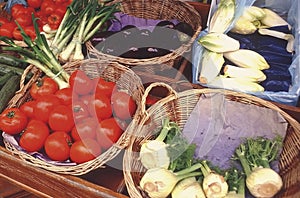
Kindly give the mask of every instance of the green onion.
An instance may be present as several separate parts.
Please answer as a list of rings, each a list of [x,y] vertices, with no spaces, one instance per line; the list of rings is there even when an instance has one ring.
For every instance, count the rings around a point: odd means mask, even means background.
[[[66,12],[50,46],[55,55],[63,62],[70,60],[80,60],[84,59],[82,51],[82,45],[92,37],[109,19],[113,18],[113,14],[118,11],[118,4],[107,5],[107,2],[99,3],[98,0],[84,0],[80,1],[73,1],[68,7]]]

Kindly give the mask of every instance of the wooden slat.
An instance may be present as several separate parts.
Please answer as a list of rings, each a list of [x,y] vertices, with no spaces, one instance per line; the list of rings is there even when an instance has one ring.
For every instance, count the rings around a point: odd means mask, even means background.
[[[28,164],[7,152],[3,147],[0,147],[0,177],[4,178],[16,184],[21,188],[38,196],[45,197],[83,197],[94,197],[111,198],[115,197],[126,198],[128,197],[114,191],[95,184],[87,181],[78,177],[66,175],[62,175],[50,172],[33,166]],[[107,178],[107,181],[112,180],[115,178]]]

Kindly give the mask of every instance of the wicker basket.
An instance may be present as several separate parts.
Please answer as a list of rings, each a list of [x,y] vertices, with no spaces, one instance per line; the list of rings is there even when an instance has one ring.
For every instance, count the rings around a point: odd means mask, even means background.
[[[181,46],[175,50],[163,56],[156,57],[152,58],[139,59],[129,58],[124,58],[110,55],[100,52],[94,47],[92,46],[91,42],[87,42],[86,44],[88,51],[92,56],[96,56],[100,59],[117,61],[125,65],[130,66],[153,64],[165,64],[171,66],[173,66],[175,62],[180,60],[181,56],[186,52],[190,51],[192,43],[196,38],[202,28],[202,24],[201,17],[197,11],[193,7],[187,3],[179,0],[142,0],[144,1],[136,0],[117,0],[112,3],[120,3],[121,11],[126,14],[137,17],[146,19],[167,20],[176,19],[183,22],[190,24],[195,32],[191,39],[186,43]]]
[[[192,89],[176,93],[170,86],[163,83],[152,83],[145,91],[142,101],[143,104],[147,95],[153,87],[160,86],[166,87],[170,94],[146,110],[142,103],[142,105],[140,122],[135,126],[135,131],[137,133],[132,135],[132,141],[125,151],[123,162],[124,172],[123,170],[127,190],[130,196],[135,198],[148,196],[140,189],[139,184],[140,180],[146,169],[144,168],[139,160],[139,152],[141,144],[147,140],[153,138],[157,129],[162,128],[162,120],[168,117],[171,121],[175,121],[179,126],[182,129],[201,96],[205,97],[210,94],[222,94],[226,100],[232,101],[248,105],[254,105],[260,108],[267,108],[279,113],[284,118],[288,125],[284,142],[284,146],[278,163],[280,175],[282,176],[284,183],[283,189],[282,190],[278,197],[300,197],[300,182],[299,178],[300,168],[299,164],[300,160],[300,124],[292,118],[278,107],[272,103],[250,95],[225,90],[215,89]]]
[[[69,73],[79,68],[87,73],[90,78],[101,77],[109,81],[116,82],[117,90],[126,90],[130,96],[131,95],[138,105],[137,110],[139,112],[141,98],[144,92],[144,87],[140,79],[133,71],[126,67],[114,62],[107,62],[94,59],[86,59],[86,60],[75,62],[71,62],[64,65],[64,69]],[[118,153],[128,145],[130,139],[128,131],[131,127],[131,123],[129,125],[116,143],[103,153],[93,160],[81,164],[67,163],[60,165],[43,160],[18,149],[14,144],[4,138],[5,147],[14,154],[18,156],[25,161],[35,166],[58,173],[74,175],[81,175],[97,168],[102,167],[109,161],[115,157]],[[42,72],[34,67],[31,67],[27,69],[35,74],[31,80],[25,86],[21,80],[21,90],[17,92],[8,105],[8,107],[17,107],[26,101],[31,99],[28,90],[32,84],[39,78]],[[138,118],[134,116],[132,122],[133,122]]]

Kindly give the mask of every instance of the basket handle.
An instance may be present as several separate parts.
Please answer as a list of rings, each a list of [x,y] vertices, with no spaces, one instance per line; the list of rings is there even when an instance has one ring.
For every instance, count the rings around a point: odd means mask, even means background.
[[[169,85],[165,83],[161,82],[153,82],[155,83],[151,83],[145,90],[143,95],[141,99],[141,113],[142,115],[146,114],[146,101],[147,97],[152,89],[155,87],[165,87],[169,92],[168,94],[165,98],[172,95],[175,96],[176,99],[178,96],[177,92]]]

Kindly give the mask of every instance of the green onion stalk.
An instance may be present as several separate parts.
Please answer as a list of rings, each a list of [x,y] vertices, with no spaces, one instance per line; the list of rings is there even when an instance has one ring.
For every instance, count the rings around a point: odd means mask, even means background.
[[[84,57],[82,51],[82,45],[90,39],[105,23],[105,22],[114,17],[113,14],[118,11],[118,4],[107,5],[106,2],[101,4],[96,0],[85,0],[81,1],[73,1],[69,6],[56,33],[52,42],[51,47],[55,55],[59,56],[59,57],[62,62],[66,62],[70,59],[75,60],[82,60]]]
[[[37,22],[36,23],[37,18],[32,13],[32,18],[36,35],[36,37],[33,41],[25,32],[24,30],[16,20],[16,23],[21,32],[23,40],[28,47],[23,47],[19,46],[11,39],[7,37],[0,37],[0,41],[1,40],[9,45],[2,48],[4,50],[17,52],[22,60],[22,61],[26,62],[35,66],[45,73],[49,77],[54,79],[58,84],[60,88],[64,88],[69,86],[69,75],[62,67],[59,61],[52,52],[44,35],[40,33]]]
[[[279,152],[282,146],[282,137],[278,136],[276,138],[270,139],[262,137],[252,138],[248,138],[236,148],[235,153],[233,159],[238,160],[241,164],[243,169],[246,176],[246,185],[251,194],[256,197],[272,197],[279,192],[283,185],[282,179],[278,173],[270,167],[270,163],[276,160],[278,157]]]

